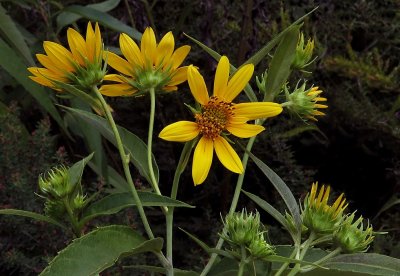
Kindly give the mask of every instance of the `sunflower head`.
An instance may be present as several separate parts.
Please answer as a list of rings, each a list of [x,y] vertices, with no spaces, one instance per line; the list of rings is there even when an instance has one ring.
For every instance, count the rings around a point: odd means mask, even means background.
[[[300,70],[309,65],[314,61],[309,61],[311,60],[314,48],[314,40],[309,39],[305,45],[304,36],[302,32],[299,37],[298,43],[296,49],[295,57],[292,64],[292,67]]]
[[[373,229],[369,222],[365,225],[361,216],[354,222],[353,221],[355,217],[355,212],[346,217],[339,228],[334,232],[333,239],[334,243],[339,247],[346,253],[365,252],[368,248],[369,244],[374,240]]]
[[[112,74],[108,75],[104,78],[115,83],[103,85],[101,89],[105,95],[113,96],[121,90],[126,95],[130,95],[140,92],[146,92],[152,88],[158,91],[162,91],[167,92],[177,90],[177,86],[187,80],[187,67],[180,67],[190,50],[190,46],[185,45],[175,50],[175,42],[172,32],[168,32],[157,44],[153,29],[149,27],[144,31],[141,41],[140,47],[126,34],[121,34],[119,40],[121,51],[125,59],[111,52],[106,52],[105,56],[109,65],[121,74]]]
[[[87,91],[91,89],[94,85],[99,85],[103,80],[105,73],[105,68],[102,61],[103,53],[103,48],[100,30],[97,22],[94,30],[90,21],[87,26],[86,38],[84,38],[75,30],[70,27],[67,31],[67,35],[70,51],[61,45],[54,42],[46,41],[43,44],[46,55],[42,54],[36,54],[38,60],[45,68],[31,67],[27,69],[34,75],[29,78],[42,85],[47,86],[58,91],[63,90],[56,84],[60,82],[73,85],[82,90]]]
[[[330,191],[330,186],[326,187],[323,184],[318,194],[318,183],[313,183],[312,186],[311,191],[306,197],[304,201],[302,213],[303,223],[307,228],[310,232],[321,235],[328,234],[332,234],[339,226],[342,220],[342,216],[343,212],[347,206],[346,201],[344,198],[344,194],[341,194],[331,206],[328,203]]]
[[[318,87],[314,86],[306,90],[306,83],[303,83],[300,87],[296,87],[292,93],[289,92],[287,87],[285,87],[285,93],[287,102],[282,105],[287,107],[289,111],[297,115],[304,120],[310,120],[317,121],[316,116],[322,116],[326,114],[317,109],[326,109],[328,106],[324,104],[320,104],[319,102],[326,102],[327,98],[319,97],[323,90],[319,90]]]

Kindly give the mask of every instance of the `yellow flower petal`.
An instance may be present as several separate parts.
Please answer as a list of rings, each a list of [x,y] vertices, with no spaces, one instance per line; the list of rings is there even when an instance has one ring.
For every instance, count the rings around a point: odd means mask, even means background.
[[[48,56],[41,54],[37,54],[36,56],[39,62],[45,67],[51,71],[54,71],[52,72],[62,75],[66,75],[64,74],[68,73],[61,68],[60,68],[55,64],[52,61]]]
[[[253,74],[254,70],[254,65],[252,64],[247,64],[239,69],[235,73],[231,78],[228,83],[227,89],[225,93],[223,98],[227,101],[230,102],[242,91],[251,78]]]
[[[204,105],[208,103],[209,97],[206,85],[204,79],[198,71],[193,65],[190,65],[187,70],[187,74],[189,86],[192,93],[197,102],[198,102],[202,105]]]
[[[104,59],[107,60],[108,65],[109,65],[116,70],[124,74],[129,76],[133,76],[132,70],[132,66],[129,63],[129,62],[115,54],[111,52],[107,51],[105,51],[104,54]]]
[[[86,36],[86,42],[87,56],[89,60],[89,61],[93,62],[95,55],[95,33],[92,27],[91,22],[88,22]]]
[[[43,44],[44,49],[48,57],[56,64],[60,64],[60,66],[59,67],[64,69],[64,70],[69,72],[73,72],[74,70],[72,63],[73,58],[72,53],[62,46],[54,42],[48,41],[44,41]]]
[[[103,79],[107,81],[112,81],[120,83],[126,83],[126,82],[125,78],[120,75],[116,74],[107,74],[109,75],[105,75]]]
[[[151,27],[147,27],[142,36],[141,43],[141,52],[146,66],[149,61],[151,66],[153,66],[154,62],[154,58],[156,54],[156,40],[154,32]]]
[[[219,61],[216,71],[215,75],[213,95],[224,98],[223,97],[225,94],[227,87],[229,76],[229,68],[230,70],[229,62],[228,58],[226,56],[222,56]]]
[[[155,65],[156,67],[163,63],[164,65],[169,64],[169,62],[173,53],[175,45],[174,38],[172,32],[168,32],[168,33],[164,35],[159,44],[157,47],[155,61]]]
[[[272,117],[277,115],[281,113],[283,109],[282,108],[280,104],[271,102],[255,102],[253,103],[242,103],[234,105],[234,110],[235,116],[241,116],[246,117],[250,120],[255,120],[255,119]]]
[[[99,25],[96,21],[95,28],[94,44],[95,50],[95,58],[98,59],[99,59],[101,54],[103,45],[102,46],[101,35]]]
[[[75,30],[71,28],[68,28],[67,33],[67,37],[69,46],[71,50],[73,56],[76,61],[81,65],[85,65],[85,63],[83,57],[87,56],[86,44],[84,38]]]
[[[254,136],[258,134],[264,130],[265,129],[263,126],[251,124],[229,124],[225,127],[230,133],[240,138],[249,138]]]
[[[30,79],[41,85],[49,87],[54,89],[54,85],[53,84],[50,80],[43,77],[35,76],[29,76]]]
[[[49,70],[45,68],[31,67],[28,68],[29,73],[30,72],[35,76],[51,80],[54,80],[64,82],[68,82],[68,79],[62,75],[60,75]]]
[[[212,163],[213,155],[213,140],[202,137],[199,141],[195,149],[193,157],[192,171],[192,175],[195,186],[196,185],[202,184],[206,178],[209,172]]]
[[[137,91],[135,88],[130,85],[126,83],[117,83],[119,84],[102,85],[99,91],[100,91],[101,94],[112,97],[119,96],[129,96],[133,94]]]
[[[178,90],[178,87],[176,86],[165,86],[161,89],[165,92],[169,92],[176,91]]]
[[[171,124],[167,126],[160,132],[159,136],[160,138],[168,141],[185,142],[189,141],[195,138],[199,134],[199,130],[198,126],[195,122],[187,121],[178,121],[178,122]]]
[[[173,74],[171,80],[168,84],[168,86],[172,86],[180,84],[187,80],[187,72],[188,68],[189,67],[185,66],[177,69]]]
[[[143,59],[139,48],[135,42],[127,35],[123,33],[123,34],[120,35],[119,41],[122,53],[132,66],[138,66],[143,67]]]
[[[214,141],[214,145],[216,153],[218,157],[221,162],[225,167],[233,172],[241,174],[244,171],[242,163],[238,155],[237,154],[228,142],[223,137],[219,136]]]
[[[177,68],[181,65],[188,54],[191,48],[190,46],[186,45],[185,45],[175,50],[176,51],[172,54],[171,61],[171,69],[175,70]],[[167,67],[167,65],[166,65],[163,67]]]

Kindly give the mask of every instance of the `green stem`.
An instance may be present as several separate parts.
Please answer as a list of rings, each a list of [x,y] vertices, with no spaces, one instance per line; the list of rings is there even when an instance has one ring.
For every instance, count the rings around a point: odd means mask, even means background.
[[[146,216],[144,211],[143,206],[139,197],[135,186],[133,182],[131,174],[129,168],[129,156],[125,152],[123,144],[117,128],[114,120],[107,104],[102,95],[95,85],[92,89],[95,94],[100,101],[103,109],[106,115],[106,117],[111,127],[116,140],[117,147],[122,161],[122,164],[126,179],[129,185],[130,191],[138,209],[140,217],[144,226],[146,232],[149,238],[152,239],[154,238],[154,234],[153,234]]]
[[[241,246],[241,260],[239,266],[239,268],[237,276],[242,276],[244,272],[244,269],[247,263],[246,260],[246,250],[244,246]]]
[[[340,254],[341,250],[340,246],[333,251],[328,254],[322,258],[314,262],[312,262],[316,265],[318,265],[335,256],[339,254]],[[304,273],[315,269],[317,267],[313,266],[309,266],[311,267],[303,267],[305,268],[301,269],[301,273]]]
[[[309,238],[303,243],[301,252],[299,257],[295,259],[302,260],[306,254],[312,243],[315,239],[316,235],[312,232],[311,231]],[[300,264],[296,264],[294,268],[292,269],[288,275],[288,276],[292,276],[297,274],[300,270],[301,269],[301,265]]]
[[[230,216],[236,209],[238,201],[241,191],[245,174],[246,169],[249,156],[248,154],[251,150],[256,138],[256,136],[250,138],[246,147],[246,151],[243,156],[242,161],[242,165],[243,163],[244,170],[243,174],[240,174],[237,181],[235,190],[233,198],[231,204],[229,212]],[[217,257],[217,254],[213,253],[210,258],[210,259],[200,275],[201,276],[207,275],[207,274],[211,268],[215,261]],[[224,240],[220,237],[215,248],[220,250],[224,242]],[[224,226],[222,237],[226,234],[226,229]]]
[[[182,150],[180,158],[177,166],[175,172],[171,192],[171,198],[176,200],[179,185],[180,177],[182,173],[186,166],[188,158],[191,152],[192,146],[195,140],[187,142]],[[172,266],[173,262],[173,251],[172,253],[173,245],[173,223],[174,207],[169,207],[166,216],[166,222],[167,226],[166,230],[167,234],[166,240],[167,252],[167,258]]]
[[[63,201],[65,207],[69,217],[73,230],[74,234],[78,237],[80,237],[82,234],[81,228],[79,223],[70,206],[68,197],[67,199],[66,197]]]
[[[149,126],[148,133],[147,154],[147,159],[151,183],[152,187],[156,193],[156,194],[161,195],[161,192],[158,185],[158,182],[155,176],[154,172],[152,154],[152,149],[153,131],[154,127],[155,107],[155,90],[154,88],[150,88],[149,92],[151,101],[150,112]],[[164,213],[168,210],[165,206],[163,209]]]

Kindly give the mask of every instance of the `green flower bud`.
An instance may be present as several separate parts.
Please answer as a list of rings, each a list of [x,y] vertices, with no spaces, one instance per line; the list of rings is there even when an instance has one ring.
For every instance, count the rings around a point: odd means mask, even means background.
[[[334,232],[333,238],[334,244],[342,249],[346,253],[350,253],[363,252],[367,251],[369,245],[374,239],[372,226],[368,222],[364,230],[364,227],[362,215],[361,217],[353,223],[355,217],[355,213],[350,214],[352,215],[347,216],[341,225],[339,229]]]
[[[234,213],[226,217],[225,222],[227,233],[221,236],[232,245],[239,246],[248,246],[255,237],[259,234],[260,224],[260,217],[258,212],[254,213],[256,214],[250,213],[249,215],[245,209],[240,213]]]
[[[265,95],[266,93],[266,83],[267,75],[268,75],[266,70],[260,77],[260,79],[257,75],[256,78],[256,83],[258,87],[258,88],[260,91],[261,92]]]
[[[255,258],[264,258],[268,256],[273,255],[275,254],[274,247],[269,244],[265,241],[265,238],[263,233],[259,233],[250,243],[248,247],[248,249],[251,255]]]
[[[337,198],[333,205],[328,205],[328,202],[330,190],[330,185],[325,189],[324,185],[320,188],[319,194],[317,194],[318,188],[318,183],[313,183],[311,191],[305,198],[302,213],[302,218],[304,226],[306,226],[309,231],[314,233],[318,235],[324,235],[331,234],[338,229],[342,221],[342,216],[343,212],[347,206],[346,201],[343,197],[344,195],[342,194]]]
[[[87,203],[86,198],[86,196],[84,196],[78,193],[72,201],[71,208],[74,210],[81,210],[85,207]]]
[[[306,83],[304,82],[298,89],[297,85],[295,89],[292,93],[289,92],[287,87],[285,87],[286,102],[281,105],[286,108],[291,112],[297,115],[304,120],[312,120],[317,121],[316,116],[322,116],[326,114],[316,109],[324,109],[328,107],[327,105],[320,104],[317,102],[324,102],[328,99],[319,96],[322,92],[322,90],[318,90],[318,87],[312,87],[306,90]]]
[[[68,169],[64,166],[60,166],[52,169],[48,173],[39,176],[38,184],[41,191],[48,196],[55,199],[62,199],[73,192],[74,187],[70,184],[69,179]]]
[[[312,63],[314,60],[310,61],[312,57],[314,46],[314,41],[310,39],[308,40],[306,45],[304,47],[304,36],[301,32],[298,43],[296,47],[296,52],[295,57],[292,64],[292,67],[296,69],[300,69],[300,70]]]
[[[62,200],[52,200],[48,199],[45,203],[44,211],[46,215],[57,220],[62,219],[66,213],[66,211],[64,203]]]
[[[135,80],[126,80],[140,92],[145,92],[152,88],[153,88],[157,91],[163,90],[163,89],[171,80],[171,71],[166,68],[162,69],[162,64],[157,68],[148,66],[144,68],[136,68]]]

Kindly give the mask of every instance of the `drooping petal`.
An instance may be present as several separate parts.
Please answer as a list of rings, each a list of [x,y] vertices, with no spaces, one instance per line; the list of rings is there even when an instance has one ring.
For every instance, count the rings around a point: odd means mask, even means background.
[[[187,121],[178,121],[178,122],[171,124],[167,126],[160,132],[159,137],[162,139],[169,141],[184,142],[189,141],[195,138],[199,133],[200,132],[198,126],[195,122]]]
[[[158,46],[157,45],[155,65],[156,67],[163,63],[164,65],[169,64],[169,62],[173,53],[175,45],[174,38],[172,32],[167,32],[161,40]]]
[[[41,85],[49,87],[54,89],[54,85],[50,80],[45,78],[46,77],[34,76],[29,76],[30,79]]]
[[[75,30],[71,28],[68,28],[67,33],[67,37],[69,46],[71,51],[74,58],[81,66],[85,65],[85,63],[83,57],[87,56],[86,44],[84,39],[80,33]]]
[[[190,46],[186,45],[185,45],[175,50],[176,51],[172,54],[171,61],[171,69],[176,69],[181,65],[188,54],[191,48]],[[163,66],[166,67],[167,65]]]
[[[253,74],[254,70],[254,65],[252,64],[248,64],[238,69],[228,82],[228,85],[225,93],[223,98],[227,101],[230,102],[242,91],[251,78]]]
[[[130,85],[126,83],[120,83],[116,84],[102,85],[100,89],[99,90],[101,94],[112,97],[119,96],[129,96],[135,93],[137,90]]]
[[[170,86],[172,86],[180,84],[187,80],[187,74],[188,66],[184,66],[177,69],[173,74],[171,80],[168,84]]]
[[[225,94],[227,87],[229,76],[229,71],[230,67],[228,58],[226,56],[222,56],[219,61],[216,71],[215,75],[214,86],[213,95],[216,96],[223,98]]]
[[[129,62],[132,66],[138,66],[143,67],[143,59],[139,48],[137,44],[127,35],[123,33],[120,36],[119,40],[121,51],[125,57]]]
[[[105,51],[104,54],[104,59],[107,60],[107,64],[109,65],[116,70],[122,73],[123,74],[130,76],[133,76],[132,70],[132,66],[129,63],[129,62],[115,54],[111,52],[107,51]]]
[[[281,105],[277,103],[271,102],[256,102],[252,103],[241,103],[234,105],[234,111],[236,116],[241,116],[249,118],[247,119],[249,120],[253,120],[261,118],[266,118],[275,116],[281,113],[283,109]]]
[[[56,64],[60,64],[60,66],[59,67],[64,69],[65,71],[72,72],[74,71],[72,64],[73,57],[71,52],[70,52],[64,47],[54,42],[48,41],[44,41],[43,44],[44,49],[48,57]]]
[[[189,86],[192,93],[192,94],[196,100],[198,102],[202,105],[204,105],[208,103],[209,97],[206,85],[204,79],[198,71],[193,65],[190,65],[187,70],[187,74]]]
[[[110,81],[112,81],[120,83],[125,83],[127,82],[125,78],[120,75],[116,74],[108,74],[104,76],[103,80]]]
[[[216,153],[218,157],[221,162],[225,167],[233,172],[241,174],[244,171],[242,163],[238,155],[237,154],[231,146],[226,140],[226,139],[220,136],[214,140],[214,145]]]
[[[147,65],[149,61],[151,66],[154,64],[154,58],[156,54],[156,40],[154,32],[152,28],[151,27],[147,27],[142,36],[141,43],[141,51],[142,55],[145,65]]]
[[[196,185],[202,184],[206,178],[209,172],[212,163],[213,155],[213,141],[203,136],[199,141],[195,149],[193,157],[192,171],[192,175],[195,186]]]
[[[65,76],[61,75],[58,74],[45,68],[32,67],[28,67],[30,68],[27,68],[29,72],[33,74],[34,76],[46,78],[46,79],[58,81],[63,82],[67,82],[68,80]]]
[[[254,136],[258,134],[264,130],[265,129],[264,127],[260,125],[248,124],[229,124],[225,127],[230,133],[240,138],[249,138]]]

